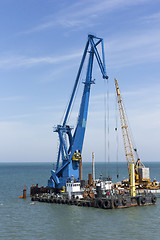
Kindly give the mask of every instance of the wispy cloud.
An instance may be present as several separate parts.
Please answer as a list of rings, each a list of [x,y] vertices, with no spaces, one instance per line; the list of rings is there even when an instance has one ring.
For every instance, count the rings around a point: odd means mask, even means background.
[[[6,69],[20,67],[31,67],[40,64],[56,64],[58,63],[67,61],[72,60],[80,56],[81,56],[82,53],[80,52],[70,54],[61,56],[54,56],[36,57],[18,56],[9,56],[2,58],[0,58],[0,68],[2,68]]]
[[[116,68],[129,66],[141,63],[152,62],[160,60],[160,34],[159,29],[154,29],[148,28],[150,29],[143,29],[135,31],[129,34],[128,31],[122,35],[116,37],[116,35],[110,39],[109,36],[104,37],[105,40],[106,56],[108,60],[106,64],[113,67],[111,68]],[[76,51],[68,54],[69,55],[55,56],[30,57],[26,56],[6,56],[0,58],[0,68],[6,68],[4,69],[23,67],[30,67],[35,66],[41,64],[56,64],[66,62],[78,58],[82,56],[82,50],[74,50]],[[146,17],[146,19],[160,19],[160,13],[157,13],[150,16]],[[78,16],[85,15],[85,8],[82,12],[78,12]],[[61,21],[67,24],[67,20],[66,22],[62,17]],[[118,1],[113,1],[116,6],[118,5]],[[103,2],[104,6],[107,3]],[[112,5],[111,1],[108,2]],[[137,3],[140,1],[136,1],[135,4]],[[110,6],[111,10],[113,6]],[[94,12],[94,10],[89,10]]]
[[[140,19],[142,19],[144,23],[151,23],[160,22],[160,12],[156,12],[158,13],[155,13],[151,15],[145,16]]]
[[[97,4],[97,0],[89,0],[91,1],[87,1],[87,5],[85,0],[77,3],[77,2],[73,4],[66,7],[66,8],[59,10],[56,14],[48,16],[48,20],[43,20],[43,23],[40,24],[32,28],[22,32],[21,34],[29,34],[35,32],[42,31],[49,28],[54,28],[52,27],[58,26],[66,28],[72,28],[77,29],[92,26],[98,23],[98,19],[101,13],[101,15],[113,12],[118,9],[119,10],[134,6],[135,5],[139,5],[148,2],[152,1],[150,0],[136,0],[132,1],[120,0],[100,0]]]
[[[69,70],[74,68],[77,69],[77,65],[75,60],[73,64],[73,61],[69,63],[68,62],[67,60],[66,63],[62,65],[60,64],[59,66],[55,65],[57,66],[53,69],[52,70],[52,71],[43,77],[42,76],[40,81],[43,82],[52,82],[56,80],[57,78],[62,77],[62,75],[63,73],[68,71]]]
[[[130,35],[126,34],[117,38],[118,39],[106,41],[105,45],[107,46],[107,56],[109,56],[109,65],[113,67],[114,68],[127,66],[136,65],[136,64],[149,62],[160,61],[160,34],[159,29],[148,29],[150,30],[140,31],[142,32],[133,33]]]
[[[108,60],[107,63],[114,68],[121,67],[129,66],[141,63],[149,62],[158,61],[160,60],[160,35],[159,30],[154,30],[150,29],[143,32],[135,34],[130,35],[126,34],[117,38],[118,39],[112,40],[108,39],[108,37],[104,38],[105,39],[106,52],[106,56]],[[24,56],[6,56],[0,58],[0,68],[5,69],[25,67],[31,67],[42,64],[57,64],[70,61],[74,60],[78,58],[81,58],[82,54],[82,49],[74,52],[67,55],[55,56],[32,57]],[[66,68],[70,68],[69,64]],[[56,71],[62,71],[60,69]]]

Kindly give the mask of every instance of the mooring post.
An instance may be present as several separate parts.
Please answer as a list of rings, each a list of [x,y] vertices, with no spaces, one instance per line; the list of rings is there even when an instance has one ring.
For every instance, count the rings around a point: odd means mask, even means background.
[[[26,199],[26,186],[25,184],[23,191],[23,198]]]

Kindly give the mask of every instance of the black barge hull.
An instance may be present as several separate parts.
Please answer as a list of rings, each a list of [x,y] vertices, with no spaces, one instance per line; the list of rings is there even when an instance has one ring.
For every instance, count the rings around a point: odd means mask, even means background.
[[[127,196],[125,197],[118,196],[107,198],[87,199],[63,199],[55,197],[49,196],[33,196],[31,197],[31,201],[36,201],[50,203],[61,204],[74,205],[79,206],[90,207],[106,209],[116,209],[133,207],[138,206],[143,206],[156,204],[156,196],[152,194],[148,194],[146,195],[142,195],[134,197]]]

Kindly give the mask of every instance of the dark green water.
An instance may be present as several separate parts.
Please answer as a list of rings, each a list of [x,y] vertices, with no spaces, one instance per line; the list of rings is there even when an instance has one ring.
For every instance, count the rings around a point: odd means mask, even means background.
[[[36,202],[36,204],[32,206],[29,196],[29,189],[32,184],[46,185],[52,167],[52,163],[0,163],[0,239],[9,240],[46,240],[50,239],[55,240],[65,240],[74,239],[72,240],[88,239],[92,240],[97,239],[112,239],[116,240],[123,239],[136,239],[141,240],[146,239],[159,240],[160,232],[160,199],[158,199],[157,204],[153,206],[147,206],[124,209],[108,210],[62,205],[42,203]],[[156,177],[159,182],[160,180],[160,163],[146,163],[150,167],[151,177],[152,178]],[[119,163],[118,169],[120,181],[127,176],[127,169],[125,163]],[[101,172],[104,176],[108,170],[103,163],[96,163],[96,172],[97,178]],[[113,179],[117,181],[116,177],[117,173],[117,165],[111,162],[109,172]],[[91,172],[91,163],[84,163],[83,168],[83,174],[84,178],[87,178],[88,173]],[[17,198],[22,195],[22,191],[25,184],[27,185],[28,198],[26,200]]]

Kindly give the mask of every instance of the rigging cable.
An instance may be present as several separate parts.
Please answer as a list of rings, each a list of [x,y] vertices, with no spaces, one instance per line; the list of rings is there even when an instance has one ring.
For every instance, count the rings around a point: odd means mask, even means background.
[[[108,159],[108,180],[110,177],[110,141],[109,136],[110,132],[109,119],[109,84],[107,79],[107,90],[106,87],[106,78],[104,81],[105,88],[104,86],[104,109],[105,107],[104,112],[104,137],[105,153],[105,172],[107,175],[107,168],[106,170],[107,161]],[[107,140],[107,134],[108,136],[108,143]],[[108,149],[108,153],[107,155],[107,151]]]
[[[115,129],[116,133],[116,161],[117,165],[116,169],[117,175],[117,180],[119,177],[119,145],[118,130],[118,116],[117,101],[117,97],[115,92],[115,115],[116,125]]]
[[[107,161],[107,154],[106,156],[107,146],[106,138],[107,132],[106,123],[107,119],[106,114],[107,116],[106,111],[106,97],[107,99],[106,92],[106,79],[104,79],[104,153],[105,167],[105,177],[107,177],[107,167],[106,169]]]
[[[110,113],[109,110],[110,112],[109,105],[109,82],[107,79],[107,116],[108,130],[108,177],[110,180],[110,127],[109,120],[110,116],[109,113]]]
[[[133,146],[133,149],[137,159],[139,159],[139,155],[138,154],[136,145],[134,137],[131,126],[130,127],[130,123],[128,119],[128,115],[126,113],[126,117],[127,119],[128,125],[130,132],[132,142]],[[124,107],[125,109],[125,106]]]
[[[138,154],[136,145],[134,137],[131,126],[130,127],[130,122],[127,114],[124,102],[123,101],[123,106],[125,113],[128,125],[128,128],[130,132],[130,136],[132,141],[132,144],[134,152],[135,155],[134,156],[136,155],[136,158],[139,159],[139,155]]]

